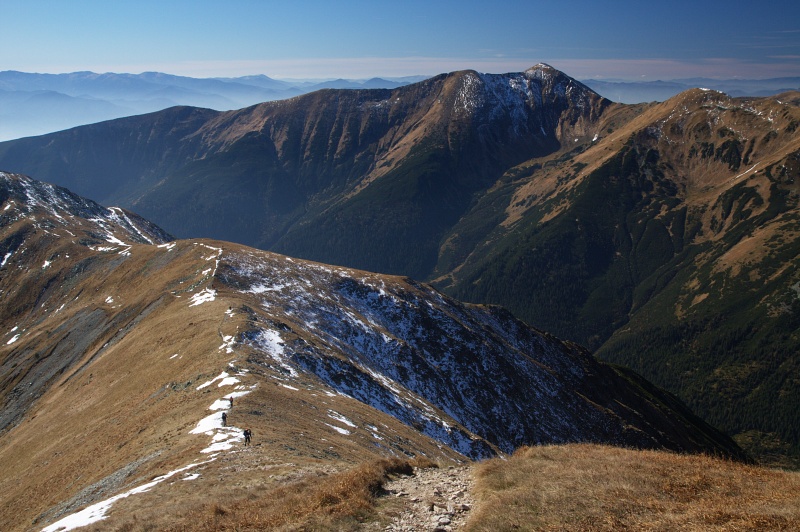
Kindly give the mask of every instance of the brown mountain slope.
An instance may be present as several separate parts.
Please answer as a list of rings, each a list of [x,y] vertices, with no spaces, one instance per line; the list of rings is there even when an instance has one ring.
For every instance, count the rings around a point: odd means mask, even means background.
[[[800,300],[797,296],[800,216],[800,136],[796,133],[800,118],[796,92],[771,98],[734,99],[718,92],[696,89],[644,110],[638,117],[618,128],[609,128],[593,142],[553,161],[531,160],[508,173],[480,205],[455,228],[441,256],[439,286],[466,300],[502,303],[534,324],[597,349],[600,356],[632,367],[676,393],[727,430],[744,438],[775,440],[797,448],[798,398],[795,391]],[[488,208],[493,210],[495,226],[484,224]]]
[[[445,463],[493,455],[524,443],[599,440],[618,444],[742,456],[741,451],[729,440],[692,415],[678,401],[635,376],[600,364],[582,350],[525,326],[500,309],[465,306],[411,280],[316,264],[216,241],[168,241],[166,236],[130,215],[75,198],[66,191],[2,173],[2,247],[0,327],[4,330],[0,346],[3,413],[0,452],[0,514],[8,530],[37,529],[52,523],[88,522],[110,513],[133,515],[144,507],[191,507],[232,489],[261,494],[300,477],[340,470],[374,457],[421,456]],[[242,429],[253,429],[253,446],[243,446]]]
[[[564,205],[558,196],[571,192],[595,171],[604,166],[622,150],[633,143],[636,147],[655,150],[664,167],[664,177],[678,185],[677,197],[692,207],[705,209],[727,190],[744,180],[761,174],[761,182],[769,183],[764,174],[768,167],[784,164],[800,149],[800,138],[795,133],[800,123],[800,113],[797,108],[798,93],[791,93],[770,98],[731,98],[722,93],[701,89],[693,89],[662,103],[643,106],[618,107],[606,113],[595,127],[599,134],[589,143],[580,143],[568,157],[545,159],[544,169],[540,158],[532,159],[514,169],[513,174],[531,173],[526,179],[518,179],[502,225],[511,227],[528,213],[535,212],[545,221],[557,216]],[[541,213],[536,212],[543,204],[549,209]]]
[[[350,465],[372,455],[422,452],[443,461],[460,456],[392,418],[301,375],[282,386],[281,374],[261,357],[250,361],[251,347],[234,346],[252,317],[246,307],[230,310],[231,301],[216,300],[210,287],[222,248],[211,242],[179,242],[141,245],[134,240],[139,234],[109,220],[102,224],[97,204],[88,212],[69,215],[56,203],[21,198],[16,192],[35,189],[30,180],[4,175],[16,184],[3,204],[3,246],[23,235],[4,261],[0,281],[3,298],[2,378],[3,422],[0,461],[3,465],[0,513],[6,530],[24,529],[46,523],[175,469],[209,460],[214,430],[241,446],[241,426],[252,425],[259,451],[269,446],[269,453],[242,457],[279,476]],[[236,395],[229,420],[239,428],[229,434],[218,428],[222,396]],[[213,471],[231,466],[229,459],[205,467],[211,497]],[[191,433],[208,416],[213,415],[208,435]],[[217,377],[226,371],[239,382],[222,384]],[[247,475],[237,475],[237,482],[259,475],[255,465]],[[178,490],[176,497],[191,497],[192,490]],[[62,191],[36,185],[57,197]],[[299,455],[304,461],[300,468],[292,464]],[[265,372],[279,377],[264,381]],[[349,419],[362,428],[353,431]]]
[[[628,162],[646,189],[634,191],[649,201],[673,202],[662,211],[652,212],[658,220],[667,217],[667,210],[687,209],[701,225],[695,231],[693,243],[702,244],[709,240],[720,240],[728,232],[722,231],[731,212],[722,208],[729,202],[720,200],[732,189],[744,185],[769,200],[771,187],[776,184],[791,198],[797,196],[800,186],[794,178],[800,146],[800,136],[796,134],[800,119],[796,92],[772,98],[733,99],[719,92],[695,88],[663,103],[635,109],[621,108],[605,113],[595,128],[601,132],[589,143],[577,142],[576,150],[560,152],[548,158],[534,158],[511,170],[494,188],[504,188],[509,195],[498,223],[504,232],[516,229],[530,232],[529,224],[543,225],[561,215],[573,205],[575,198],[587,195],[581,187],[587,179],[620,179],[618,175],[596,175],[630,151],[641,160]],[[475,255],[457,264],[441,263],[438,268],[459,283],[459,277],[450,273],[469,267],[472,262],[485,261],[499,234],[496,230],[485,243],[475,246]],[[770,209],[771,201],[761,201],[758,205],[752,205],[751,212],[757,215]],[[633,203],[625,207],[628,215],[636,216],[643,206]],[[467,228],[457,225],[452,233],[458,239]],[[588,196],[587,201],[602,201],[606,198]],[[622,200],[635,202],[635,197]],[[661,182],[661,190],[654,189]]]

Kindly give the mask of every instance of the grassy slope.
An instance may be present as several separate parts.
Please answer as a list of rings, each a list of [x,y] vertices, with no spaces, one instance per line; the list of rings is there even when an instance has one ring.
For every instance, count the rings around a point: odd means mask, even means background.
[[[638,451],[592,445],[568,445],[522,448],[508,460],[491,460],[478,466],[476,476],[478,505],[467,530],[482,531],[522,529],[528,530],[796,530],[800,525],[800,473],[780,471],[707,457],[682,455],[652,451]]]
[[[244,453],[235,452],[197,469],[201,477],[191,482],[175,481],[158,485],[150,492],[118,501],[112,511],[128,516],[164,504],[177,507],[190,506],[198,497],[215,499],[230,491],[238,493],[267,491],[299,477],[340,470],[381,454],[370,431],[362,430],[345,437],[319,422],[330,408],[353,420],[377,424],[387,433],[386,445],[413,446],[420,441],[426,452],[443,460],[448,453],[400,422],[349,397],[291,390],[270,380],[270,369],[249,363],[246,345],[230,355],[220,348],[223,336],[233,335],[246,327],[249,314],[235,294],[218,294],[217,300],[190,307],[190,296],[211,281],[208,275],[217,254],[209,247],[220,243],[180,241],[173,249],[134,245],[127,260],[116,261],[117,251],[99,253],[113,260],[101,261],[73,293],[71,283],[52,282],[44,304],[37,305],[37,312],[3,323],[19,323],[26,332],[14,345],[3,345],[3,356],[26,349],[38,350],[31,360],[45,360],[56,346],[71,341],[73,337],[102,331],[77,360],[61,368],[19,422],[1,435],[0,516],[4,530],[22,530],[47,524],[82,507],[143,484],[157,476],[209,457],[198,452],[210,443],[207,436],[188,433],[210,412],[207,407],[232,389],[213,386],[198,390],[196,386],[215,377],[232,362],[238,368],[249,367],[252,375],[247,384],[259,384],[250,394],[238,399],[229,417],[232,425],[252,428],[255,444]],[[57,335],[59,324],[92,308],[99,317],[66,340]],[[75,260],[88,251],[67,243],[54,260]],[[69,301],[62,311],[50,312],[63,301]],[[30,259],[36,265],[46,260],[44,256]],[[35,268],[29,275],[41,275]]]

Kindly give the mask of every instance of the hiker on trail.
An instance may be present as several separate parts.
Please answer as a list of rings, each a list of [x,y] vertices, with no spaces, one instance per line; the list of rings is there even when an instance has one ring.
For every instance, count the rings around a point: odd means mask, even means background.
[[[252,432],[249,428],[243,431],[245,441],[245,445],[249,445],[251,441]]]
[[[233,406],[233,397],[231,396],[230,398],[229,396],[230,408],[234,407]]]
[[[227,415],[224,411],[222,414],[222,426],[225,427],[227,426]]]

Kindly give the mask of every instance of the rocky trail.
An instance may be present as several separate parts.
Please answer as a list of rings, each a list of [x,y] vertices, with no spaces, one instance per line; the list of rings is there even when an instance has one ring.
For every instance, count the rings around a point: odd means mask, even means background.
[[[385,497],[395,499],[386,503],[387,515],[391,517],[391,522],[382,529],[388,532],[449,531],[462,529],[469,518],[474,503],[472,495],[473,480],[471,467],[465,466],[455,467],[451,466],[445,469],[432,468],[422,469],[415,468],[413,476],[400,476],[387,482],[384,487],[386,493]]]

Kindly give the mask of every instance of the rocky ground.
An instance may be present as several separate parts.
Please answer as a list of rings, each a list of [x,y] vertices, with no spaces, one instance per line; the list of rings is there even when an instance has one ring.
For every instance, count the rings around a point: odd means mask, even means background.
[[[386,498],[394,498],[391,504],[385,504],[390,510],[391,522],[382,529],[388,532],[448,531],[461,529],[468,519],[473,506],[471,468],[467,466],[457,467],[451,466],[447,468],[415,469],[414,476],[401,476],[385,484]]]

